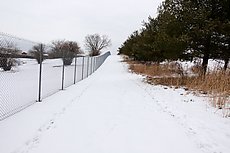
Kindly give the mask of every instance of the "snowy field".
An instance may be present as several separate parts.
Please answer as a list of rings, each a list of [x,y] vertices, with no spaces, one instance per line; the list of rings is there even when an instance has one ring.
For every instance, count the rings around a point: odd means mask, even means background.
[[[25,107],[34,103],[38,100],[39,78],[39,66],[35,59],[17,59],[22,63],[18,66],[13,67],[11,71],[6,71],[0,70],[0,79],[1,83],[0,90],[0,120],[9,114],[12,114]],[[42,73],[42,84],[41,97],[42,99],[51,95],[61,90],[62,86],[62,59],[48,59],[43,62]],[[79,57],[76,61],[76,76],[75,80],[77,82],[85,78],[93,72],[93,68],[92,66],[95,61],[90,58],[86,57],[84,59],[84,64],[83,62],[83,58]],[[68,87],[74,83],[75,63],[75,59],[70,66],[65,66],[64,81],[64,88]],[[83,65],[83,72],[82,69],[82,64]]]
[[[210,106],[206,98],[202,97],[198,97],[188,93],[182,89],[173,89],[160,86],[152,86],[143,82],[143,77],[129,72],[126,64],[122,62],[120,56],[110,56],[100,68],[90,76],[77,84],[44,99],[42,103],[37,103],[14,115],[0,122],[0,153],[7,153],[92,153],[230,153],[230,119],[222,117],[221,112],[216,112],[216,110]]]

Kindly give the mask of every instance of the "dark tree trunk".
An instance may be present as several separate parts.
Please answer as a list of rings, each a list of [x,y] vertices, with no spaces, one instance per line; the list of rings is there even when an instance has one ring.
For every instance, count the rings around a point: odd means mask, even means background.
[[[229,60],[229,58],[225,58],[227,59],[224,59],[225,64],[224,65],[224,70],[226,71],[228,66]]]
[[[208,36],[206,40],[204,51],[204,53],[202,65],[202,70],[203,74],[202,74],[204,77],[207,71],[208,61],[210,57],[210,50],[211,36]]]
[[[204,54],[202,65],[202,69],[203,75],[205,75],[207,71],[208,62],[209,58],[209,54]]]

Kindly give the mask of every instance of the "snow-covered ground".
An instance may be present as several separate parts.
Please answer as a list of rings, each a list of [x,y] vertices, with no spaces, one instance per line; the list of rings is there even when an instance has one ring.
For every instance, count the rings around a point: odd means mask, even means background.
[[[185,75],[190,75],[188,76],[194,75],[194,72],[191,70],[195,67],[198,67],[202,65],[202,59],[197,58],[199,59],[194,59],[194,61],[190,62],[192,61],[179,61],[181,60],[175,61],[165,61],[160,63],[163,64],[170,64],[175,66],[176,64],[179,68],[180,65],[182,69],[183,70]],[[224,66],[224,62],[223,60],[219,60],[209,59],[207,68],[207,72],[210,72],[218,70],[223,70]],[[228,67],[226,68],[230,69],[230,63],[228,63]]]
[[[11,71],[4,71],[0,69],[0,84],[1,82],[0,91],[0,120],[6,116],[7,116],[21,110],[23,108],[34,103],[38,100],[39,78],[39,65],[35,59],[16,59],[23,64],[13,67]],[[43,62],[42,73],[42,82],[41,99],[45,98],[59,91],[62,87],[62,59],[48,59]],[[84,64],[81,56],[76,61],[76,82],[77,82],[85,78],[93,72],[92,66],[94,60],[91,60],[91,58],[85,57]],[[64,88],[68,87],[74,83],[75,61],[73,61],[71,65],[65,66],[64,81]],[[82,72],[82,65],[84,65],[83,68],[84,70]]]
[[[110,56],[102,66],[92,75],[88,78],[65,90],[57,93],[43,100],[43,103],[37,103],[18,113],[0,122],[0,153],[7,153],[77,153],[149,153],[230,153],[230,118],[223,118],[219,112],[215,113],[214,108],[211,108],[205,98],[186,93],[183,89],[172,89],[160,86],[152,86],[143,82],[142,77],[128,72],[128,68],[119,56]]]

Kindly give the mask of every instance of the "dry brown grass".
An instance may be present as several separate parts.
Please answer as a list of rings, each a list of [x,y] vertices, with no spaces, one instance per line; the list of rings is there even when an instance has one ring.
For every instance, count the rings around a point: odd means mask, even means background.
[[[132,61],[128,61],[131,70],[136,73],[146,75],[147,77],[147,82],[153,84],[157,84],[169,86],[173,86],[177,88],[179,87],[183,87],[187,90],[200,92],[200,93],[209,95],[209,96],[212,100],[212,104],[216,107],[222,109],[222,108],[226,108],[230,106],[230,72],[229,70],[225,71],[217,70],[217,69],[211,72],[208,72],[205,78],[198,74],[201,74],[200,68],[199,64],[189,69],[194,74],[187,75],[187,70],[183,70],[182,66],[180,64],[173,62],[174,63],[156,64],[143,64],[139,62]]]
[[[160,77],[165,76],[165,77],[167,76],[176,75],[180,74],[180,71],[181,70],[172,68],[173,66],[169,64],[155,64],[157,63],[151,64],[144,64],[136,62],[128,62],[130,66],[130,69],[135,72],[137,73],[144,74],[150,76]]]

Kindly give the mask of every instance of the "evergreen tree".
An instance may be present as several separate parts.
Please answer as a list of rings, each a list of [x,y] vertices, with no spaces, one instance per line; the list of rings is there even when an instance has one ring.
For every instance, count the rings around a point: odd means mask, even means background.
[[[139,60],[159,62],[165,60],[174,60],[181,59],[192,60],[194,57],[203,58],[202,66],[204,75],[207,70],[208,61],[210,58],[215,59],[221,59],[225,61],[224,69],[226,69],[229,62],[230,54],[229,46],[230,44],[230,1],[228,0],[165,0],[159,8],[159,15],[155,18],[149,18],[148,22],[144,23],[144,27],[138,33],[137,31],[128,38],[118,51]]]

